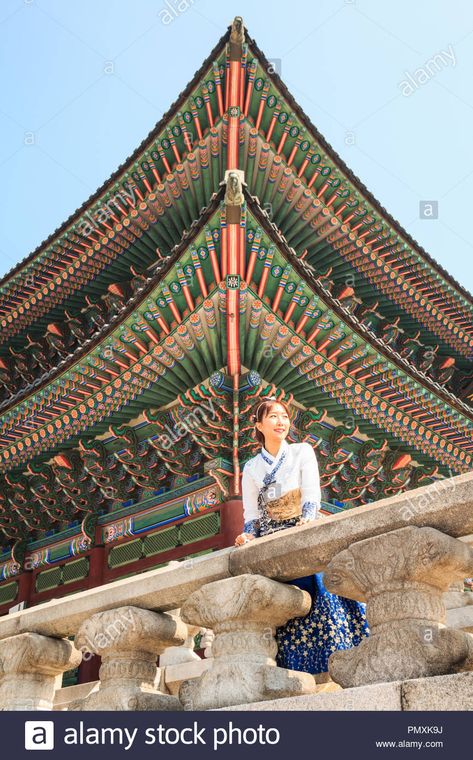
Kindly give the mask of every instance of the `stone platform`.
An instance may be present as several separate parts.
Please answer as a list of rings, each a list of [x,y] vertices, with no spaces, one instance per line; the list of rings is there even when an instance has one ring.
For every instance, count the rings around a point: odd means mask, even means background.
[[[386,683],[381,683],[329,692],[266,701],[223,708],[217,711],[373,711],[464,711],[473,710],[473,672],[465,672],[457,674]]]

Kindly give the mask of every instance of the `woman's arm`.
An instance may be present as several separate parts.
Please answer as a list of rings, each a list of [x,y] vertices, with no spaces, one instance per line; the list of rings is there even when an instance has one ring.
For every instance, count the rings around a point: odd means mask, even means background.
[[[242,483],[243,514],[244,516],[244,533],[253,535],[256,538],[259,534],[259,521],[258,498],[259,489],[253,478],[245,465],[243,472]]]
[[[240,546],[259,536],[260,529],[258,505],[258,496],[259,490],[254,480],[250,474],[246,466],[244,467],[242,479],[242,491],[244,524],[244,532],[235,538],[235,546]]]
[[[316,518],[320,509],[321,495],[320,483],[318,465],[315,453],[312,447],[309,443],[304,443],[301,455],[301,487],[302,509],[302,517],[303,521],[308,521]]]

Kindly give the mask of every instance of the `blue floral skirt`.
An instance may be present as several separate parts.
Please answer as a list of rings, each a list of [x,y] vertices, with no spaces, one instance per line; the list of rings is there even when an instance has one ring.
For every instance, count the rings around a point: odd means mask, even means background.
[[[291,584],[309,592],[312,598],[312,606],[307,616],[289,620],[284,626],[276,630],[276,639],[278,644],[277,665],[284,668],[316,674],[326,672],[328,668],[328,658],[334,651],[348,649],[359,644],[364,636],[370,634],[366,618],[364,604],[329,593],[323,583],[323,574],[320,573],[291,581]]]

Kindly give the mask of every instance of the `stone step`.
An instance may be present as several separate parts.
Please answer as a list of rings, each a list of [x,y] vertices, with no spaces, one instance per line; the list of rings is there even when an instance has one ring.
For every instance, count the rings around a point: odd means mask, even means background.
[[[444,711],[473,710],[473,672],[386,683],[374,684],[331,692],[286,698],[222,708],[218,711],[380,711]]]

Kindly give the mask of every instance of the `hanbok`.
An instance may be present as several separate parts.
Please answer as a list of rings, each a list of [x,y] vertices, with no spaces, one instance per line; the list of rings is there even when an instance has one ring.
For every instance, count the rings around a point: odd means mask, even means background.
[[[311,610],[306,617],[290,619],[285,625],[277,630],[276,637],[278,645],[277,664],[281,667],[315,674],[326,672],[328,668],[328,657],[336,650],[347,649],[357,645],[369,632],[365,614],[365,605],[328,592],[323,583],[323,573],[303,577],[289,582],[309,592],[312,598]],[[243,470],[242,487],[244,514],[244,531],[257,537],[266,535],[300,524],[300,518],[293,518],[279,522],[272,520],[266,507],[265,493],[271,488],[279,497],[296,488],[300,488],[302,503],[302,518],[317,519],[320,507],[321,495],[317,460],[310,443],[292,444],[283,441],[275,458],[263,447],[258,455],[247,462]]]

